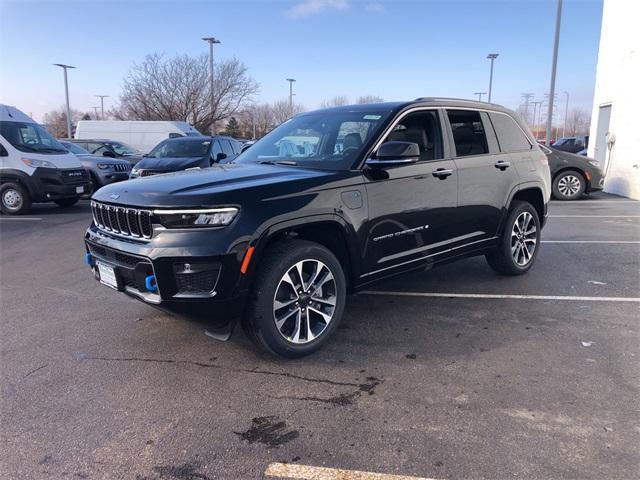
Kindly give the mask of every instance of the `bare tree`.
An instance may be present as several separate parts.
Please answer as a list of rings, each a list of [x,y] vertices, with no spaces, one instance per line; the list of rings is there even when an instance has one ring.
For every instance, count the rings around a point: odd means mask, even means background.
[[[367,95],[363,96],[360,96],[356,101],[357,104],[364,104],[381,103],[385,100],[381,97],[373,95]]]
[[[349,98],[343,95],[339,95],[327,100],[325,100],[320,103],[321,108],[328,108],[340,106],[345,105],[349,103]]]
[[[305,110],[304,106],[294,103],[290,110],[288,100],[283,99],[275,102],[271,105],[272,115],[272,123],[276,126],[284,122],[293,116],[297,115]]]
[[[57,109],[50,111],[44,115],[44,127],[56,138],[66,138],[68,134],[67,129],[67,115],[65,106],[62,106]],[[77,124],[78,120],[83,119],[88,114],[72,109],[71,113],[72,129],[74,124]]]
[[[167,58],[157,53],[146,56],[142,63],[134,64],[124,82],[119,106],[111,112],[117,119],[158,120],[180,120],[188,122],[201,131],[207,131],[212,124],[228,118],[239,110],[243,103],[249,100],[258,90],[258,83],[248,76],[246,66],[236,58],[217,62],[214,68],[214,111],[211,113],[208,58],[205,54],[194,57],[183,55]]]
[[[566,121],[566,129],[565,136],[571,136],[580,135],[589,133],[590,124],[591,118],[588,112],[580,108],[575,108],[570,111]]]

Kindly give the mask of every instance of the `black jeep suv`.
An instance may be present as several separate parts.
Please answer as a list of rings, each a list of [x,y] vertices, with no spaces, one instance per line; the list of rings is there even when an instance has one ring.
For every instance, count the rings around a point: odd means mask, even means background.
[[[491,104],[449,99],[422,98],[415,101],[339,107],[301,114],[279,126],[229,164],[138,179],[101,188],[92,199],[93,222],[86,232],[86,259],[96,278],[104,284],[150,303],[172,309],[208,311],[216,334],[227,339],[239,317],[250,336],[261,346],[284,357],[299,357],[319,349],[335,331],[343,313],[347,294],[372,282],[410,270],[428,268],[450,260],[484,254],[490,266],[500,274],[519,275],[530,269],[538,252],[551,189],[548,160],[521,119],[510,110]]]

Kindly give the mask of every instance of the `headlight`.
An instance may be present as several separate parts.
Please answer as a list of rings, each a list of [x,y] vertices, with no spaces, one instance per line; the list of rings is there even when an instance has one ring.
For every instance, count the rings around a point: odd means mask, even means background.
[[[130,178],[136,178],[140,176],[140,173],[138,169],[134,168],[133,167],[130,173]]]
[[[44,160],[32,159],[26,158],[22,158],[22,162],[27,166],[32,168],[45,167],[52,168],[56,168],[56,166],[51,162]]]
[[[113,165],[111,164],[98,163],[97,166],[100,169],[108,169],[113,167]]]
[[[218,226],[225,226],[230,224],[238,213],[238,208],[214,208],[216,209],[170,210],[154,210],[153,214],[159,219],[161,224],[167,228],[194,228]]]
[[[588,160],[588,163],[591,164],[591,165],[599,168],[600,166],[599,162],[595,160]]]

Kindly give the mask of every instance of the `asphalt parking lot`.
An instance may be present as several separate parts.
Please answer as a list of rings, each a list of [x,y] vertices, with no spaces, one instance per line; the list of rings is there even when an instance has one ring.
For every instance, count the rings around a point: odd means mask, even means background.
[[[27,217],[0,218],[1,367],[2,478],[163,479],[237,479],[276,478],[287,471],[296,478],[363,478],[333,469],[440,479],[469,478],[640,478],[640,315],[640,203],[602,193],[571,203],[552,202],[538,262],[526,277],[498,278],[479,257],[382,283],[350,299],[337,337],[318,354],[298,361],[280,360],[258,352],[239,330],[229,343],[218,342],[205,335],[203,323],[171,316],[98,285],[83,264],[83,232],[91,215],[86,201],[73,208],[38,206]]]

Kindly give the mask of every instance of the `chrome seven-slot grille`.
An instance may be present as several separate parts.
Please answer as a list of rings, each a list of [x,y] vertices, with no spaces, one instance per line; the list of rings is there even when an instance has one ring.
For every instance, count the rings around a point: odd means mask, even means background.
[[[91,205],[94,222],[99,228],[122,235],[140,238],[151,238],[153,232],[151,220],[151,211],[138,209],[115,206],[92,201]]]
[[[114,171],[122,172],[127,171],[129,171],[130,167],[129,165],[122,163],[124,164],[114,164]]]

